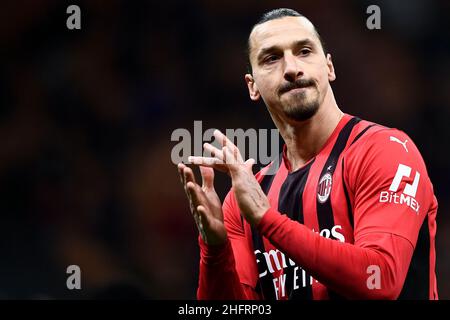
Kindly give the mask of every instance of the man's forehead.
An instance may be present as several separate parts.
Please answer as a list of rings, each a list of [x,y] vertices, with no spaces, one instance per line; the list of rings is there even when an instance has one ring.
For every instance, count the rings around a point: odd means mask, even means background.
[[[309,38],[314,41],[317,37],[313,24],[305,17],[284,17],[277,19],[271,20],[256,26],[252,31],[249,39],[252,51],[258,50],[263,46],[267,46],[276,45],[277,40],[282,36],[286,37],[288,35],[298,39],[303,38]]]

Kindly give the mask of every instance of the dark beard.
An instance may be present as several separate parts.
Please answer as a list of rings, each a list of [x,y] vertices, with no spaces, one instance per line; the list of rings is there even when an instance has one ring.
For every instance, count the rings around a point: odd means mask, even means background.
[[[285,105],[284,111],[287,117],[293,120],[298,121],[304,121],[309,119],[314,116],[317,112],[320,105],[319,100],[319,96],[316,83],[311,79],[299,79],[294,82],[288,82],[281,86],[279,90],[279,96],[293,89],[305,87],[312,87],[316,92],[317,96],[312,101],[307,101],[307,92],[300,93],[295,97],[291,97],[291,99],[295,99],[295,103]]]
[[[305,103],[299,101],[296,105],[285,108],[284,112],[288,118],[297,121],[303,121],[307,120],[311,118],[316,114],[319,109],[320,104],[317,98]],[[306,98],[306,96],[304,96],[299,98],[302,100]],[[304,95],[304,93],[301,94]]]

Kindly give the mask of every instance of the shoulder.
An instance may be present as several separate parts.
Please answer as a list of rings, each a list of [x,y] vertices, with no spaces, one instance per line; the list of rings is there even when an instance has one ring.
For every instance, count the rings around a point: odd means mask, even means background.
[[[428,175],[425,163],[419,150],[410,136],[401,130],[394,128],[385,127],[371,122],[365,122],[358,128],[354,128],[358,133],[353,134],[357,139],[351,140],[345,154],[345,165],[350,184],[357,185],[368,179],[381,182],[384,179],[390,180],[397,175],[399,170],[404,174],[410,176],[418,172],[421,177],[422,181],[426,181],[428,185],[431,185]],[[370,125],[370,127],[362,135],[360,133]]]
[[[367,162],[384,159],[388,162],[394,162],[399,160],[411,162],[417,164],[424,165],[423,159],[419,150],[412,139],[403,131],[396,128],[391,128],[367,121],[362,121],[362,125],[353,132],[354,139],[351,142],[346,153],[347,157],[353,160]]]

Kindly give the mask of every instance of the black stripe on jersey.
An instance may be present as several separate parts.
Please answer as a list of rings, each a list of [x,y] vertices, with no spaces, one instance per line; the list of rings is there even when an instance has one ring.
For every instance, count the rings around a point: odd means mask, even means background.
[[[261,253],[255,257],[261,262],[258,265],[258,273],[260,274],[268,269],[265,257],[263,256],[263,252],[265,252],[265,247],[261,236],[258,231],[255,227],[251,226],[252,237],[254,250],[260,250]],[[276,298],[274,290],[267,290],[269,288],[273,288],[273,277],[269,274],[268,274],[262,278],[258,278],[258,284],[256,289],[264,299],[271,300],[276,300]],[[261,188],[263,192],[267,195],[271,187],[276,174],[270,175],[264,175],[260,183]],[[282,154],[280,154],[279,158],[273,162],[278,161],[278,167],[280,166],[282,159]],[[242,213],[240,218],[243,219]]]
[[[354,228],[354,222],[353,211],[351,205],[349,194],[344,180],[344,167],[345,169],[344,162],[344,157],[342,160],[342,183],[344,190],[347,205],[347,209],[349,221],[352,228]],[[372,127],[378,124],[372,124],[370,125],[369,125],[360,132],[354,139],[351,143],[350,145],[352,145],[365,133]]]
[[[303,206],[302,197],[304,189],[309,173],[311,167],[314,162],[314,160],[309,163],[309,164],[302,168],[294,172],[289,173],[281,187],[279,196],[278,207],[279,212],[287,214],[292,220],[300,222],[302,224],[304,223],[303,210]]]
[[[401,292],[398,299],[405,300],[429,300],[429,289],[430,283],[429,279],[430,271],[430,235],[428,223],[428,215],[424,220],[420,230],[416,246],[411,260],[406,278]]]
[[[347,211],[350,224],[353,230],[354,226],[354,221],[353,212],[349,195],[345,182],[344,173],[344,161],[345,159],[343,157],[342,162],[342,183],[346,200],[347,206]]]
[[[329,173],[332,177],[336,168],[337,162],[346,145],[354,126],[362,120],[354,116],[344,127],[341,131],[325,164],[319,177],[318,176],[319,182],[325,174]],[[331,203],[331,191],[324,203],[320,202],[318,196],[316,196],[317,208],[317,214],[319,226],[319,232],[325,229],[329,229],[330,239],[333,239],[331,231],[334,226],[334,220],[333,211]],[[334,292],[335,291],[328,290],[330,299],[341,299],[343,298]],[[320,183],[318,183],[318,188],[321,188]]]
[[[314,160],[309,163],[309,164],[298,170],[289,174],[281,187],[278,202],[278,211],[283,214],[285,214],[292,220],[297,221],[302,224],[304,223],[303,208],[303,193],[310,170],[311,167],[314,162]],[[290,266],[285,269],[286,279],[286,287],[285,289],[290,299],[312,300],[312,287],[310,284],[310,274],[306,273],[306,286],[301,285],[296,290],[292,290],[294,281],[294,268]],[[300,266],[294,266],[298,268],[296,273],[300,274],[299,278],[303,279],[303,272]],[[287,255],[285,259],[290,259]]]
[[[367,130],[376,125],[378,124],[372,124],[368,126],[357,135],[354,139],[351,144],[352,146],[360,137],[361,139],[361,137]]]
[[[344,149],[346,145],[353,128],[361,119],[354,117],[350,119],[341,131],[325,164],[318,179],[320,181],[323,176],[328,172],[332,177],[336,168],[337,162],[340,155]],[[317,196],[317,211],[319,226],[319,230],[326,229],[331,230],[334,225],[334,221],[333,212],[331,204],[331,193],[325,202],[321,203]],[[319,183],[317,187],[320,187]]]

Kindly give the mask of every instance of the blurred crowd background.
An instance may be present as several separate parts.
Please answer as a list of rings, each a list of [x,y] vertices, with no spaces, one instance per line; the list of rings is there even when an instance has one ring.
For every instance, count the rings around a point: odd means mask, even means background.
[[[171,134],[177,127],[193,131],[194,120],[203,120],[203,128],[274,128],[264,104],[250,102],[243,76],[246,69],[246,41],[251,27],[263,12],[279,7],[290,7],[309,17],[319,30],[333,57],[337,75],[333,88],[340,108],[345,112],[403,130],[413,138],[423,154],[439,202],[437,244],[437,273],[440,298],[450,299],[450,173],[449,169],[450,111],[450,2],[417,0],[400,1],[314,1],[204,0],[182,1],[72,1],[2,1],[0,16],[0,299],[121,298],[194,299],[198,275],[197,233],[175,167],[170,158],[172,147]],[[82,290],[68,290],[66,268],[73,263],[81,268]],[[368,30],[366,7],[375,3],[381,7],[381,30]],[[71,3],[81,7],[81,30],[68,30],[66,8]],[[217,191],[223,198],[229,187],[228,177],[219,174],[216,178]]]

